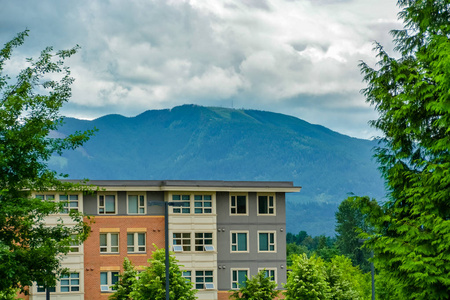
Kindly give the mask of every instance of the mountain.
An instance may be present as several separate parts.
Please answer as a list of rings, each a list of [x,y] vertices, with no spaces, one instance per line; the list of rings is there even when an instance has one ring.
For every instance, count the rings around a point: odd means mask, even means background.
[[[275,180],[292,181],[303,188],[300,193],[288,195],[287,214],[287,231],[296,233],[302,229],[313,235],[321,234],[334,235],[334,213],[339,203],[351,193],[382,199],[385,193],[382,179],[374,161],[372,149],[378,142],[349,137],[330,130],[322,126],[314,125],[294,117],[265,111],[184,105],[164,110],[151,110],[130,118],[119,115],[108,115],[91,121],[66,118],[65,123],[56,134],[64,136],[74,132],[95,128],[99,130],[82,148],[67,152],[62,157],[54,156],[49,163],[50,168],[67,174],[74,179],[122,179],[239,180]]]

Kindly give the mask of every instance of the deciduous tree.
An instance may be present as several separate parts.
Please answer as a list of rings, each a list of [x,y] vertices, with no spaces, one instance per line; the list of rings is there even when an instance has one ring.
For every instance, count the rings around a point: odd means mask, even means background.
[[[131,294],[131,298],[135,300],[145,300],[149,299],[160,300],[165,300],[165,295],[166,291],[165,286],[165,249],[157,249],[152,253],[152,258],[148,261],[150,265],[144,271],[139,274],[139,278],[133,286],[133,291]],[[197,290],[193,289],[193,283],[183,277],[176,259],[172,253],[169,257],[169,296],[171,300],[192,300],[197,299],[196,294]]]
[[[32,198],[30,191],[45,191],[51,189],[66,191],[75,189],[73,185],[60,182],[56,173],[48,169],[47,162],[52,154],[75,148],[87,140],[92,132],[75,133],[64,138],[50,138],[49,133],[61,125],[62,119],[58,112],[63,104],[67,102],[71,95],[71,86],[73,79],[70,75],[70,69],[63,65],[65,59],[76,53],[78,47],[54,53],[51,47],[44,49],[37,59],[27,59],[27,66],[19,72],[15,80],[11,79],[5,72],[5,65],[11,58],[14,48],[22,45],[29,31],[23,31],[5,45],[0,51],[0,279],[0,292],[5,292],[12,288],[23,288],[34,281],[51,286],[55,284],[55,280],[62,271],[60,260],[61,256],[69,251],[71,242],[79,243],[87,237],[88,227],[83,221],[81,214],[72,212],[70,215],[76,226],[67,226],[61,221],[54,227],[45,226],[45,219],[48,215],[60,212],[63,208],[61,203]],[[71,238],[75,233],[76,239]]]
[[[275,299],[278,295],[280,291],[276,290],[277,285],[272,279],[268,277],[265,270],[262,270],[254,276],[253,275],[251,279],[247,278],[245,284],[241,286],[239,290],[233,291],[229,299],[236,299],[259,300],[270,300]]]
[[[379,118],[371,123],[384,134],[383,141],[376,154],[389,191],[389,200],[382,206],[368,199],[361,199],[360,203],[376,230],[376,234],[370,236],[367,243],[375,252],[375,267],[381,269],[390,282],[394,282],[399,294],[406,299],[447,299],[450,292],[450,112],[450,21],[450,6],[448,1],[434,0],[401,0],[397,2],[402,10],[399,16],[404,21],[404,29],[392,31],[400,58],[392,57],[377,43],[376,49],[379,61],[376,69],[361,62],[361,69],[368,86],[363,92],[367,99],[379,113]]]
[[[126,256],[123,263],[124,272],[119,275],[119,279],[114,285],[112,289],[116,292],[108,298],[111,300],[127,300],[132,299],[130,295],[133,290],[133,286],[137,280],[138,271],[137,271],[129,259]]]

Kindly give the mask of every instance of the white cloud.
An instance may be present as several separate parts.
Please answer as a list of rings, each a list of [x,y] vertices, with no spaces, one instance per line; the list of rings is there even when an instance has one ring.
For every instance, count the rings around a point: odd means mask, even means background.
[[[371,111],[358,92],[363,86],[357,65],[360,59],[372,64],[375,60],[371,42],[378,40],[391,49],[389,30],[400,26],[396,18],[395,1],[391,0],[334,0],[281,0],[167,1],[163,0],[103,1],[38,1],[27,0],[20,4],[8,1],[0,12],[0,38],[6,41],[23,28],[30,28],[32,35],[23,50],[24,55],[35,54],[47,45],[53,45],[57,48],[66,48],[80,43],[82,51],[70,61],[76,81],[70,107],[72,114],[80,117],[84,111],[86,115],[97,116],[111,112],[132,115],[147,109],[168,107],[185,103],[194,103],[202,105],[221,105],[234,101],[242,107],[294,112],[300,117],[305,108],[315,112],[309,116],[317,116],[317,123],[327,117],[326,125],[345,131],[345,125],[334,114],[337,107],[342,108],[338,116],[352,115],[355,109],[363,109],[362,116],[367,117]],[[365,136],[367,128],[365,119],[359,133],[349,128],[355,135]],[[311,101],[319,96],[322,101]]]

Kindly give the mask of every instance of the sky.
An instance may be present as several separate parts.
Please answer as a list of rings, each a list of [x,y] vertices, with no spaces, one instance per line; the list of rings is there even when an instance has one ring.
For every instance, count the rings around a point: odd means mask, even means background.
[[[335,131],[355,137],[369,139],[380,134],[367,124],[369,120],[377,119],[377,114],[359,91],[365,87],[358,65],[361,60],[375,67],[374,41],[380,42],[389,53],[394,48],[389,30],[402,28],[402,24],[397,18],[396,0],[195,0],[178,1],[166,0],[82,0],[72,1],[50,0],[0,0],[0,45],[4,44],[26,28],[30,33],[23,46],[15,50],[13,57],[4,69],[12,75],[26,65],[25,57],[36,57],[47,45],[58,49],[67,49],[79,44],[81,50],[67,61],[75,81],[72,87],[73,95],[62,111],[64,115],[84,119],[92,119],[108,114],[119,114],[130,117],[152,109],[165,109],[184,104],[263,110],[291,115],[312,123],[325,126]]]

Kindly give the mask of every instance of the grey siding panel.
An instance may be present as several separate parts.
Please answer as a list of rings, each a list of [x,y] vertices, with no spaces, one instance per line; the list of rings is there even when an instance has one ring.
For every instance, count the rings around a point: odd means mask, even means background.
[[[117,191],[118,214],[121,215],[126,215],[127,213],[127,193],[124,191],[119,191],[118,193]]]
[[[85,194],[83,196],[83,210],[84,214],[89,215],[97,215],[97,194],[95,191],[92,195],[91,193]]]
[[[147,201],[155,201],[163,203],[164,201],[164,192],[156,191],[148,191],[147,194]],[[149,206],[148,204],[147,209],[147,215],[164,215],[164,206],[153,205]]]

